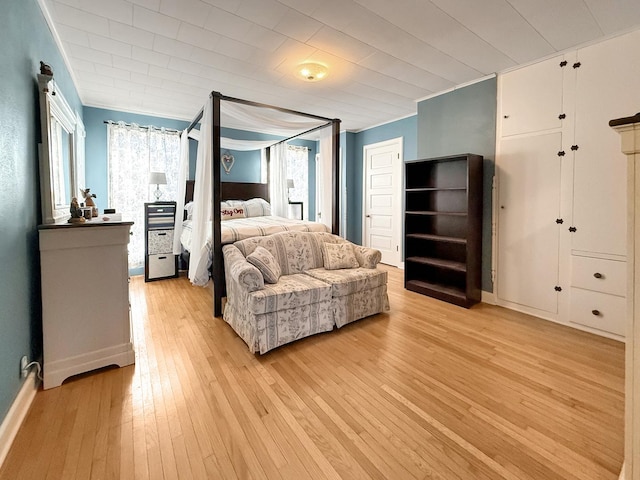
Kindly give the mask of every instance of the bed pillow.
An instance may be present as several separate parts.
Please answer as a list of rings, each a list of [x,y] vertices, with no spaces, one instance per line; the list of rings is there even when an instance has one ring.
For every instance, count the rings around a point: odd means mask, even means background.
[[[191,200],[190,202],[186,203],[184,207],[184,209],[186,212],[186,219],[191,221],[192,217],[194,204]]]
[[[359,267],[359,264],[354,253],[352,244],[347,242],[341,243],[329,243],[325,242],[322,246],[324,268],[328,270],[345,269],[355,268]]]
[[[232,207],[221,207],[221,220],[227,220],[239,218],[245,218],[247,217],[245,208],[241,206],[234,206]]]
[[[254,198],[249,200],[242,202],[244,208],[245,208],[247,218],[265,216],[271,216],[271,207],[269,203],[265,200],[261,198]]]
[[[277,283],[281,275],[281,269],[275,257],[265,248],[259,245],[251,254],[246,257],[247,261],[257,267],[262,274],[266,283],[270,283],[272,284]]]

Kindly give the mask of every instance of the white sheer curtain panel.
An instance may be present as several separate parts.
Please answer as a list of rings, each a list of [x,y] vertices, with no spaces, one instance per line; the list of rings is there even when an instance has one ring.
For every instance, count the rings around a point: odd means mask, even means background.
[[[206,286],[209,280],[208,263],[199,261],[203,255],[208,255],[206,244],[208,235],[211,233],[212,195],[213,186],[211,172],[213,158],[212,153],[212,140],[211,135],[202,135],[198,144],[194,191],[194,207],[192,213],[192,235],[188,277],[193,285]],[[211,101],[206,101],[200,128],[202,132],[211,132],[213,117]]]
[[[309,196],[308,189],[308,168],[309,164],[308,153],[308,148],[303,146],[288,145],[287,154],[287,171],[286,178],[294,181],[294,188],[288,189],[288,199],[291,201],[299,201],[303,202],[303,210],[302,214],[304,219],[308,219],[308,200]]]
[[[174,227],[173,248],[173,252],[176,256],[182,253],[182,249],[180,239],[182,232],[182,228],[186,189],[186,182],[188,178],[189,168],[189,135],[185,128],[180,138],[180,157],[178,169],[178,184],[176,202],[176,211]]]
[[[269,185],[270,201],[273,215],[284,217],[288,217],[287,179],[287,144],[282,142],[270,147],[270,180]]]
[[[108,124],[108,184],[109,194],[108,203],[105,199],[102,207],[107,206],[114,208],[126,219],[132,220],[134,224],[131,229],[132,235],[129,246],[129,268],[140,268],[144,263],[144,203],[154,201],[153,191],[156,187],[149,184],[149,174],[152,170],[165,172],[168,184],[162,187],[162,200],[175,200],[177,195],[177,179],[179,152],[179,137],[177,132],[151,127],[141,127],[135,124],[129,125],[122,122]],[[100,208],[101,200],[97,198],[97,203]]]
[[[321,130],[321,134],[319,142],[319,149],[316,185],[317,197],[318,201],[316,207],[316,211],[317,221],[324,224],[330,228],[332,227],[332,145],[333,145],[331,129],[327,128]]]

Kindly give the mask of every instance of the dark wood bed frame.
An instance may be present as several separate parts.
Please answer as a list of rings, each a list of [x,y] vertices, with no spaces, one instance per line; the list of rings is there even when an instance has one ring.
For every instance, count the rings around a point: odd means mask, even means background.
[[[221,201],[232,200],[247,200],[253,198],[262,198],[268,201],[270,200],[268,184],[264,183],[232,182],[221,182]],[[195,182],[194,180],[187,180],[186,185],[185,203],[193,200],[193,197]]]
[[[220,224],[221,220],[220,209],[220,201],[235,199],[243,200],[259,197],[269,200],[268,184],[256,183],[249,183],[221,182],[221,113],[220,108],[222,100],[257,107],[267,108],[289,114],[312,118],[326,123],[301,134],[294,135],[291,139],[321,128],[332,127],[332,232],[337,234],[339,230],[339,177],[340,119],[333,119],[283,108],[222,95],[218,92],[212,92],[209,97],[212,106],[213,122],[211,131],[212,145],[212,185],[213,189],[212,202],[212,267],[211,274],[214,286],[213,291],[213,312],[216,317],[222,315],[222,298],[226,295]],[[204,112],[204,106],[198,113],[187,129],[189,131],[199,124]],[[191,188],[191,200],[193,197],[193,185],[187,184],[187,197]]]

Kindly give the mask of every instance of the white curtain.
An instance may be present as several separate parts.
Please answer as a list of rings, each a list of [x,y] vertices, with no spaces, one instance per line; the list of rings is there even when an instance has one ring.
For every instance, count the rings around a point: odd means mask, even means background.
[[[288,189],[288,199],[291,201],[299,201],[303,202],[303,210],[302,215],[304,219],[308,219],[308,200],[309,196],[308,191],[308,168],[309,164],[308,153],[308,148],[303,146],[287,145],[287,171],[286,178],[294,181],[294,188]]]
[[[178,132],[150,127],[141,127],[137,125],[127,125],[122,122],[108,124],[108,180],[109,200],[96,198],[96,203],[101,210],[105,207],[114,208],[126,219],[132,220],[134,224],[131,229],[132,235],[129,246],[129,268],[141,267],[144,263],[144,203],[156,201],[153,192],[157,186],[149,184],[149,172],[154,171],[165,172],[168,184],[161,187],[163,200],[176,200],[178,190],[178,167],[180,144]]]
[[[333,144],[332,131],[329,127],[321,130],[321,136],[319,142],[319,153],[317,157],[319,164],[316,169],[317,173],[316,185],[318,201],[316,207],[316,213],[317,221],[326,225],[330,228],[332,227],[332,148]]]
[[[270,201],[273,215],[284,217],[288,217],[287,178],[287,144],[282,142],[270,147],[270,180],[269,184],[270,196]]]
[[[188,178],[189,170],[189,135],[185,128],[180,138],[180,156],[178,172],[178,190],[176,200],[176,211],[174,228],[173,249],[173,253],[177,255],[181,254],[182,250],[180,239],[183,227],[182,228],[186,189],[186,182]]]
[[[207,236],[211,230],[212,198],[212,164],[213,160],[212,151],[212,137],[208,135],[202,135],[198,143],[196,168],[194,188],[194,207],[192,213],[192,240],[188,276],[193,285],[203,286],[207,285],[209,278],[207,263],[199,261],[203,255],[208,255],[208,250],[206,246]],[[201,122],[201,131],[210,132],[212,128],[212,119],[213,115],[211,101],[206,101]]]

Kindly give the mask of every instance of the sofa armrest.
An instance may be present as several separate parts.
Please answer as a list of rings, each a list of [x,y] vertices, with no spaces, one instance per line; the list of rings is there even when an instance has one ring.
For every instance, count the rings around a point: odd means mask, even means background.
[[[253,265],[249,263],[239,249],[233,245],[225,245],[223,248],[223,253],[225,265],[225,275],[227,287],[227,292],[234,291],[242,291],[249,293],[264,288],[264,279],[262,273]]]
[[[360,266],[365,268],[374,269],[381,260],[381,253],[379,250],[353,244],[354,252],[357,260]]]

